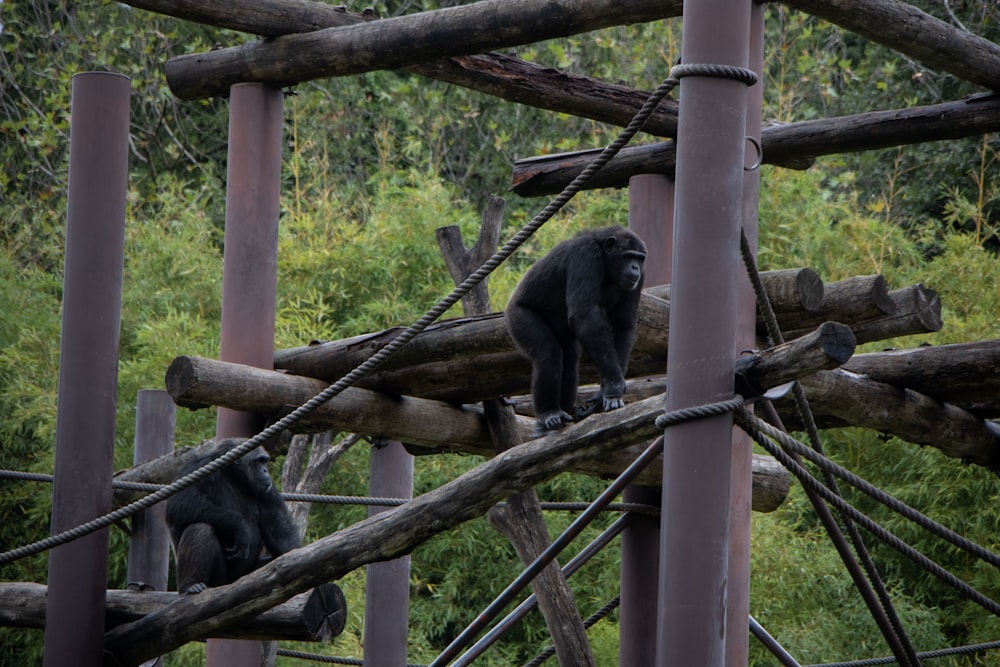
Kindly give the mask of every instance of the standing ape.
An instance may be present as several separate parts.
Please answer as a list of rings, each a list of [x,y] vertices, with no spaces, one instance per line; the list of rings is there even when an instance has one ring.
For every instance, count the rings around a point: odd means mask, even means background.
[[[638,305],[643,282],[643,264],[646,254],[644,242],[632,232],[618,226],[588,231],[561,243],[529,269],[516,289],[506,309],[507,328],[518,349],[533,362],[532,393],[536,416],[535,436],[544,435],[571,421],[578,385],[578,362],[581,347],[599,371],[600,393],[594,400],[594,408],[608,410],[622,407],[625,388],[625,373],[635,336]]]
[[[261,565],[269,559],[301,546],[300,537],[284,501],[274,486],[267,469],[269,455],[259,446],[234,462],[178,493],[167,501],[166,518],[176,553],[177,569],[176,575],[178,592],[182,595],[197,593],[211,587],[230,583]],[[184,468],[182,476],[204,465],[218,454],[199,457]],[[227,452],[242,443],[245,439],[230,439],[221,443]],[[265,547],[269,557],[261,555]]]

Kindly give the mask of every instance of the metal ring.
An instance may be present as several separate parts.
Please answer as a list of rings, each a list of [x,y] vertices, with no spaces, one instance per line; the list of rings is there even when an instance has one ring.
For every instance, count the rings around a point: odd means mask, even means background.
[[[752,171],[756,170],[761,166],[763,158],[761,143],[754,137],[748,135],[744,138],[756,148],[756,160],[750,167],[744,166],[744,171]]]

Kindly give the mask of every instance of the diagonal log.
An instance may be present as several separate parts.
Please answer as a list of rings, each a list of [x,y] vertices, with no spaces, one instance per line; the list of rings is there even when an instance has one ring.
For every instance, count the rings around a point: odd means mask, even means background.
[[[680,3],[675,1],[637,0],[624,4],[613,0],[550,0],[542,4],[531,0],[483,0],[475,3],[306,33],[288,34],[244,45],[173,58],[164,65],[167,81],[175,95],[183,99],[196,99],[225,93],[233,84],[252,81],[284,86],[324,77],[350,75],[381,69],[391,69],[448,57],[468,55],[571,35],[607,27],[655,20],[680,13]]]
[[[644,424],[638,407],[627,406],[611,413],[595,415],[556,434],[523,444],[488,461],[452,481],[405,504],[382,513],[281,556],[230,585],[206,590],[199,594],[181,598],[163,610],[110,630],[105,637],[106,665],[133,665],[170,651],[197,638],[218,634],[308,589],[339,578],[367,563],[390,560],[407,554],[433,536],[485,513],[493,504],[512,494],[539,484],[590,459],[602,457],[630,443],[633,431],[640,430],[649,438],[660,432],[654,424]]]
[[[988,89],[1000,90],[1000,45],[956,27],[928,14],[913,6],[900,0],[783,0],[784,4],[824,19],[915,59],[932,68],[944,71]]]
[[[521,104],[622,126],[628,123],[649,96],[649,92],[635,90],[625,86],[540,66],[509,55],[490,53],[444,59],[406,66],[404,70],[430,78],[457,85]],[[241,4],[184,0],[129,0],[132,6],[209,25],[266,36],[308,32],[325,28],[355,25],[371,19],[324,3],[307,0],[255,0],[251,8]],[[676,137],[677,103],[669,99],[662,102],[643,127],[644,132],[658,136]],[[679,15],[682,3],[675,1],[673,10]]]
[[[844,365],[844,369],[865,376],[871,380],[914,390],[942,402],[950,403],[983,418],[1000,418],[1000,339],[938,346],[929,346],[856,355]]]

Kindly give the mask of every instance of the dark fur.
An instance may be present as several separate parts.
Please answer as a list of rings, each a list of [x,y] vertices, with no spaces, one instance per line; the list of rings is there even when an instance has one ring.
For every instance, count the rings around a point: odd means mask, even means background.
[[[268,559],[261,556],[264,547],[272,558],[302,545],[298,533],[284,500],[275,488],[267,469],[269,455],[259,446],[236,461],[167,500],[166,518],[176,553],[177,567],[177,589],[181,595],[197,593],[206,588],[230,583],[251,571]],[[187,474],[211,460],[207,455],[187,465],[182,474]],[[233,439],[226,451],[240,444],[243,440]]]
[[[620,226],[584,232],[561,243],[529,269],[515,291],[506,309],[507,328],[518,349],[533,362],[532,392],[536,416],[536,435],[544,435],[572,420],[578,385],[578,361],[581,347],[598,370],[601,390],[594,402],[594,408],[609,410],[623,406],[625,374],[635,336],[638,305],[643,282],[642,265],[646,252],[644,243],[633,233]]]

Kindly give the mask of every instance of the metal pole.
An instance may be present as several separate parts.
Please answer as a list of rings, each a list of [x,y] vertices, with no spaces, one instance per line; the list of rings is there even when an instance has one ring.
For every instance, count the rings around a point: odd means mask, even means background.
[[[741,266],[739,249],[747,86],[735,80],[692,76],[681,82],[677,154],[673,266],[667,373],[667,411],[728,399],[733,395],[737,280]],[[724,667],[727,629],[732,420],[731,414],[673,426],[665,430],[657,666]],[[735,3],[728,0],[686,0],[684,8],[684,29],[681,60],[687,66],[698,64],[747,66],[750,2]]]
[[[130,79],[116,73],[80,73],[72,78],[70,154],[58,405],[57,410],[55,473],[51,530],[53,536],[111,511],[111,480],[113,469],[127,174]],[[43,665],[102,665],[109,532],[105,529],[53,549],[49,556],[48,585]]]
[[[368,564],[366,568],[366,602],[365,611],[364,666],[369,667],[405,667],[407,656],[410,556],[405,556],[386,562]],[[398,441],[381,441],[374,444],[371,452],[370,494],[374,497],[412,498],[414,462],[413,458]],[[369,506],[369,517],[392,508],[386,507]]]
[[[274,337],[277,279],[277,246],[281,166],[283,95],[280,90],[261,84],[237,84],[231,88],[220,359],[268,369],[273,367]],[[206,656],[209,667],[257,666],[261,664],[262,643],[253,641],[210,639],[207,644]],[[257,415],[218,408],[216,438],[249,437],[260,431],[264,424]]]
[[[647,667],[655,662],[656,642],[660,524],[659,518],[636,514],[627,530],[622,534],[619,627],[619,667]],[[629,227],[643,239],[649,253],[644,269],[646,286],[670,283],[673,223],[674,183],[669,177],[658,174],[634,175],[629,182]],[[630,486],[623,493],[623,501],[659,506],[661,502],[661,488]]]
[[[138,591],[152,590],[159,591],[167,590],[170,549],[169,535],[165,522],[165,505],[161,503],[132,516],[132,533],[129,543],[127,574],[128,589]],[[169,454],[173,451],[174,445],[176,406],[166,390],[140,390],[137,395],[137,407],[134,443],[134,465]],[[158,658],[152,665],[158,666],[162,664],[162,658]]]
[[[727,639],[725,664],[729,667],[745,667],[749,660],[750,577],[752,501],[752,439],[740,429],[734,429],[732,435],[733,454],[731,476],[729,567],[728,579],[729,599],[727,610]],[[760,171],[754,165],[759,162],[755,148],[746,145],[743,179],[742,226],[755,256],[758,236]],[[756,347],[756,301],[751,283],[741,263],[738,274],[735,353],[739,355]],[[752,1],[750,13],[749,52],[749,69],[761,73],[763,65],[763,5]],[[759,77],[757,82],[747,90],[746,135],[760,144],[763,77]]]

